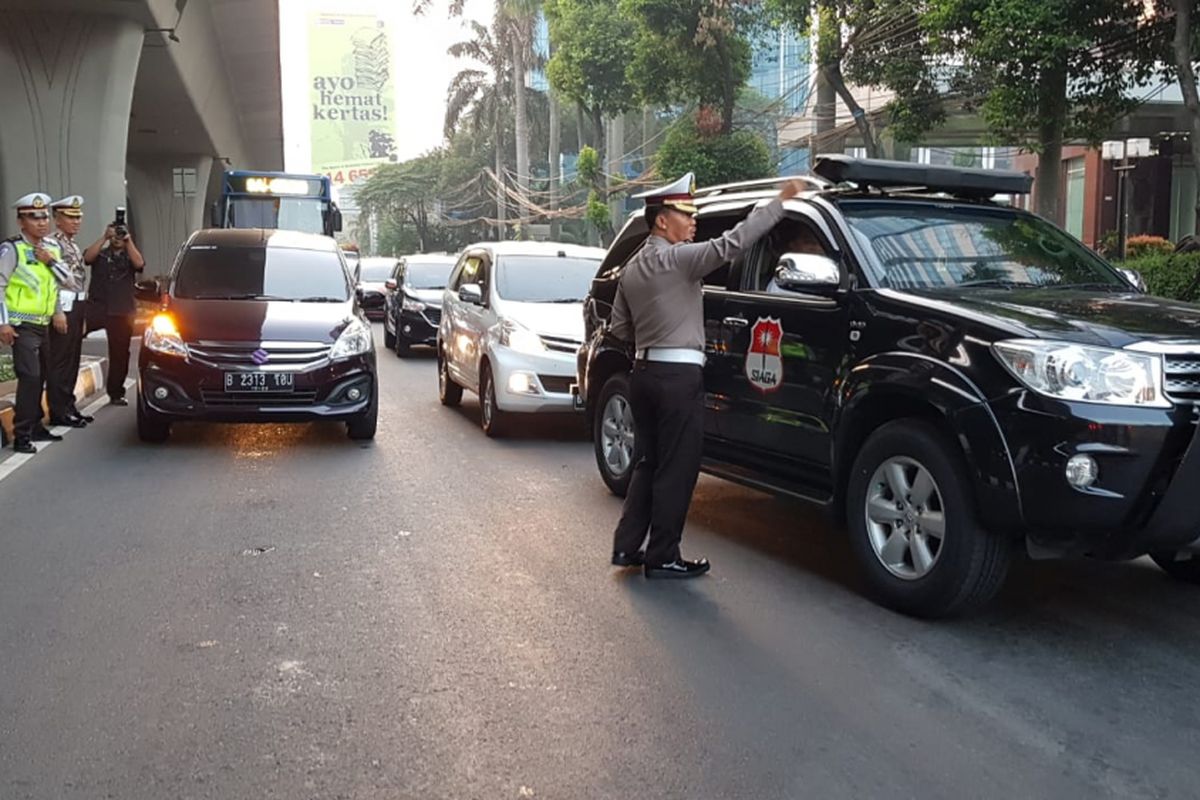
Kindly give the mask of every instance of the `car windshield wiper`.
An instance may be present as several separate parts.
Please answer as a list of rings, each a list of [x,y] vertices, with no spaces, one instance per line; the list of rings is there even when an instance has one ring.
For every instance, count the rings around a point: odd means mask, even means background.
[[[1087,289],[1117,291],[1134,291],[1131,287],[1109,282],[1082,282],[1078,283],[1068,283],[1050,284],[1045,288],[1056,289]]]
[[[986,279],[974,280],[952,285],[944,288],[984,287],[1015,288],[1037,288],[1039,284],[1028,282],[1014,281],[1006,279],[994,279]]]
[[[311,297],[295,298],[290,298],[295,302],[325,302],[338,303],[347,302],[346,298],[341,298],[329,296],[309,296]]]
[[[554,299],[542,301],[541,302],[553,304],[562,304],[579,303],[583,301],[578,298],[560,298],[558,299]]]

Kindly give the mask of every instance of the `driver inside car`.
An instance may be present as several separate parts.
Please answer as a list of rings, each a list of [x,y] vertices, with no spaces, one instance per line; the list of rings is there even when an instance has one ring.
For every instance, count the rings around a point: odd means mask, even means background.
[[[828,256],[828,252],[815,233],[807,224],[790,222],[780,226],[773,237],[774,242],[783,244],[773,244],[769,252],[774,256],[765,262],[765,272],[759,279],[768,278],[766,286],[760,290],[770,294],[784,294],[790,291],[777,286],[775,275],[779,259],[786,254],[800,254]]]

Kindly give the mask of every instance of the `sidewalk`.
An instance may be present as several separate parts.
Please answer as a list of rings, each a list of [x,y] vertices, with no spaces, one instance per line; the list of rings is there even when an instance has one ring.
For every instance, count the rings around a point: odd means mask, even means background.
[[[108,360],[105,356],[86,354],[102,348],[88,347],[89,342],[85,340],[85,355],[83,356],[75,387],[75,396],[78,405],[83,406],[89,398],[104,391],[108,368]],[[0,382],[0,446],[7,446],[12,442],[13,408],[15,402],[16,380]],[[43,409],[47,408],[43,395]]]

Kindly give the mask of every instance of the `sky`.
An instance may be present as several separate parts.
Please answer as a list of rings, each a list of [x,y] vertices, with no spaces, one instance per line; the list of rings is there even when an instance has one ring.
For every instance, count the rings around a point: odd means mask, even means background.
[[[395,137],[399,160],[410,159],[443,143],[442,126],[447,88],[450,79],[465,65],[445,53],[449,45],[469,37],[463,23],[470,18],[488,24],[493,16],[494,0],[467,0],[463,21],[447,19],[448,0],[433,0],[432,7],[420,17],[411,15],[412,0],[280,0],[281,52],[285,169],[294,172],[308,172],[311,168],[309,126],[311,113],[308,53],[308,24],[312,12],[374,13],[386,20],[391,31],[397,114]]]

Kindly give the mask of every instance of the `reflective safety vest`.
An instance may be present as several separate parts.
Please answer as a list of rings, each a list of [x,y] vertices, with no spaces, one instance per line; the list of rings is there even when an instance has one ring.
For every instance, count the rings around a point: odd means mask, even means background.
[[[38,260],[34,248],[22,238],[8,240],[16,248],[17,268],[10,278],[5,293],[5,302],[10,320],[14,323],[24,322],[46,326],[51,321],[56,309],[59,286],[52,269]],[[61,248],[43,242],[43,246],[57,261],[62,259]]]

